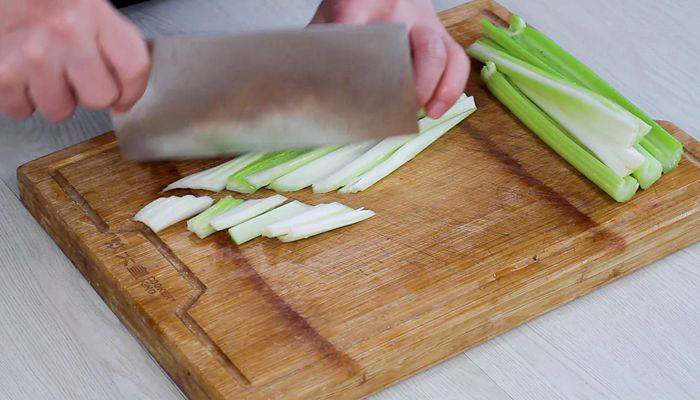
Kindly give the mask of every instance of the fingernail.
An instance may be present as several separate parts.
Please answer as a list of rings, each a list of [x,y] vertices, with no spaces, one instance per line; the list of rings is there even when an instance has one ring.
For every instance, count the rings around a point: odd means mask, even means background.
[[[436,101],[432,103],[431,103],[428,108],[428,116],[434,119],[441,117],[447,110],[447,105],[445,102],[441,101]]]

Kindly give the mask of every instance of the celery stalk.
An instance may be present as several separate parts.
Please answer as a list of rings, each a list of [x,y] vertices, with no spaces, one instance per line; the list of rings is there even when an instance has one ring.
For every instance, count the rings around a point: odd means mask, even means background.
[[[297,169],[333,151],[339,148],[339,145],[327,146],[314,149],[304,153],[285,162],[248,176],[246,179],[256,190],[271,183],[276,179]]]
[[[494,47],[487,41],[479,40],[468,49],[469,54],[484,62],[493,61],[501,72],[509,76],[514,84],[528,97],[589,149],[600,159],[621,177],[629,175],[643,164],[645,158],[632,147],[651,129],[649,125],[609,99],[569,81],[535,67]]]
[[[663,169],[661,162],[651,155],[641,144],[636,144],[635,149],[644,156],[645,160],[641,167],[632,173],[632,176],[638,181],[641,188],[646,190],[650,187],[661,177]]]
[[[340,193],[354,193],[365,190],[377,182],[390,174],[409,161],[476,110],[476,106],[472,97],[467,98],[466,95],[442,117],[436,120],[425,118],[418,122],[422,132],[417,136],[405,144],[384,161],[364,174],[358,177],[340,190]]]
[[[335,202],[333,203],[321,204],[313,207],[313,208],[294,217],[274,223],[266,227],[263,231],[263,235],[267,237],[276,237],[286,235],[296,226],[308,224],[327,217],[352,211],[352,209],[340,203]]]
[[[508,81],[506,77],[497,70],[494,62],[488,62],[482,70],[482,78],[492,93],[545,143],[580,172],[618,202],[624,202],[630,200],[637,191],[639,184],[633,177],[621,177],[595,157],[575,143],[554,121],[531,101],[524,94]]]
[[[358,209],[325,218],[306,224],[293,227],[286,235],[279,237],[282,242],[289,242],[303,239],[326,232],[363,221],[375,215],[374,211],[368,210]]]
[[[187,229],[197,235],[202,240],[217,231],[210,225],[210,220],[219,215],[227,212],[233,208],[239,206],[244,200],[234,198],[230,196],[226,196],[210,207],[209,208],[187,222]]]
[[[167,191],[175,189],[198,189],[216,192],[222,191],[226,186],[227,181],[229,177],[253,163],[264,157],[265,153],[247,153],[215,167],[187,176],[167,186],[163,191]]]
[[[132,220],[141,222],[148,226],[154,232],[158,232],[174,224],[191,217],[211,206],[214,200],[208,196],[198,197],[191,195],[187,195],[182,197],[173,196],[166,198],[160,198],[150,203],[138,212]]]
[[[275,208],[285,202],[287,198],[281,195],[275,195],[264,199],[248,200],[239,206],[230,210],[211,219],[210,223],[213,228],[218,231],[230,228],[246,221]]]
[[[273,181],[268,187],[269,188],[279,192],[288,192],[300,190],[312,185],[315,182],[335,172],[355,160],[364,153],[371,147],[376,144],[376,141],[372,140],[344,146],[321,157]]]
[[[283,205],[229,229],[229,235],[236,244],[240,245],[262,235],[263,230],[268,226],[277,222],[289,219],[310,210],[313,207],[295,200],[290,203]]]
[[[240,170],[228,178],[226,188],[229,190],[244,193],[255,193],[259,187],[252,185],[247,179],[249,176],[284,163],[305,153],[308,150],[296,150],[292,151],[284,151],[271,153],[264,156],[255,162]]]
[[[588,67],[548,37],[532,27],[527,26],[523,29],[524,21],[519,16],[514,16],[512,25],[513,39],[532,54],[537,56],[551,67],[559,71],[569,79],[609,99],[627,110],[651,126],[651,130],[640,143],[654,157],[661,162],[664,172],[668,172],[676,167],[681,158],[683,150],[683,145],[656,122],[641,110]]]
[[[346,185],[355,178],[373,168],[387,158],[401,146],[416,136],[417,135],[405,135],[395,136],[384,139],[359,157],[339,170],[317,182],[313,183],[313,191],[316,193],[327,193],[338,189]]]

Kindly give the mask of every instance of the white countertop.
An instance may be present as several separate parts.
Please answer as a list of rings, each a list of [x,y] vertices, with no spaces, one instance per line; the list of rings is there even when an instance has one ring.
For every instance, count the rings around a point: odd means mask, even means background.
[[[700,387],[700,244],[696,244],[471,350],[374,396],[378,399],[698,399]],[[55,127],[38,119],[15,123],[0,119],[0,345],[0,399],[183,399],[183,395],[104,303],[19,202],[15,174],[18,165],[111,129],[106,114],[81,112],[70,121]],[[700,1],[691,0],[501,0],[502,4],[523,16],[581,58],[655,118],[671,120],[700,140],[700,36],[695,25],[700,15]],[[311,15],[318,0],[161,0],[130,8],[127,13],[148,34],[227,29],[234,30],[303,24]],[[441,10],[464,2],[457,0],[436,0]]]

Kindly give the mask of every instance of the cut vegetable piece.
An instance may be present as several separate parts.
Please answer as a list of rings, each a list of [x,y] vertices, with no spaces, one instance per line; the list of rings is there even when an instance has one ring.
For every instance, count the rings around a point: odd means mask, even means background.
[[[469,97],[464,93],[460,95],[457,101],[444,115],[437,119],[427,118],[429,117],[424,118],[419,121],[419,133],[423,134],[446,121],[466,113],[470,114],[476,110],[476,106],[473,97]]]
[[[357,223],[365,220],[375,215],[373,211],[369,210],[359,209],[337,215],[331,216],[317,221],[302,225],[293,227],[286,235],[279,237],[284,242],[289,242],[308,238],[312,236]]]
[[[231,228],[228,231],[233,241],[239,245],[258,237],[262,235],[263,230],[270,225],[296,216],[310,210],[312,206],[297,201],[293,201],[289,203],[272,210]]]
[[[190,175],[168,185],[163,191],[167,191],[175,189],[199,189],[217,192],[221,191],[225,188],[228,178],[237,172],[265,156],[265,153],[247,153],[215,167]]]
[[[651,130],[640,143],[652,156],[661,162],[664,172],[668,172],[676,167],[681,158],[683,150],[683,145],[655,121],[584,64],[548,37],[534,28],[525,25],[525,21],[518,16],[513,16],[511,30],[513,39],[530,52],[574,82],[595,92],[609,99],[622,107],[651,126]]]
[[[211,219],[210,223],[213,228],[218,231],[226,229],[237,225],[266,212],[276,207],[285,202],[287,198],[281,195],[275,195],[268,198],[253,200],[249,200],[225,213],[217,216]]]
[[[160,198],[155,200],[146,206],[133,217],[133,221],[138,221],[143,223],[156,233],[174,224],[191,217],[211,206],[214,200],[208,196],[198,197],[187,195],[182,197],[174,196],[166,198]]]
[[[644,157],[632,147],[652,128],[640,119],[610,100],[594,92],[528,64],[490,45],[488,41],[479,40],[468,49],[469,54],[484,62],[493,60],[500,72],[509,76],[515,85],[547,114],[578,139],[600,159],[621,177],[629,175],[644,163]]]
[[[217,231],[210,225],[210,220],[217,216],[227,212],[233,208],[238,206],[243,203],[243,200],[234,198],[230,196],[226,196],[210,207],[192,219],[188,220],[187,225],[188,230],[193,232],[201,239],[203,239]]]
[[[636,144],[635,149],[644,156],[645,160],[641,167],[634,171],[632,175],[639,183],[640,187],[643,189],[647,189],[653,185],[661,176],[663,171],[663,167],[661,163],[648,152],[641,144]]]
[[[458,112],[449,113],[437,120],[430,120],[428,117],[420,121],[420,127],[427,126],[431,127],[427,130],[423,131],[416,137],[405,144],[385,160],[341,189],[340,193],[354,193],[365,190],[377,182],[393,172],[404,164],[409,161],[476,110],[474,99],[470,97],[467,99],[457,103],[454,107]]]
[[[314,222],[321,219],[334,215],[352,211],[352,208],[346,206],[340,203],[335,202],[333,203],[321,204],[313,207],[313,208],[297,216],[267,226],[263,231],[263,235],[267,237],[275,237],[285,235],[294,227]]]
[[[482,70],[481,76],[491,92],[536,135],[580,172],[618,202],[624,202],[630,200],[638,189],[638,182],[632,177],[620,177],[601,161],[577,144],[546,114],[513,85],[500,73],[492,62],[488,62]]]
[[[293,151],[286,151],[270,153],[232,175],[228,178],[226,186],[227,190],[235,191],[241,193],[254,193],[259,188],[254,186],[247,180],[248,176],[284,163],[301,155],[309,150],[295,150]]]
[[[313,183],[313,191],[316,193],[324,193],[336,190],[346,185],[356,177],[368,171],[387,158],[397,149],[417,135],[401,135],[384,139],[352,162],[339,170],[317,182]]]
[[[314,149],[273,167],[256,173],[247,177],[247,180],[256,190],[264,186],[269,185],[272,181],[301,167],[341,147],[338,144],[333,146],[326,146]]]
[[[316,181],[321,179],[331,174],[356,159],[378,142],[373,140],[344,146],[321,157],[273,181],[268,187],[279,192],[287,192],[300,190],[312,185]]]

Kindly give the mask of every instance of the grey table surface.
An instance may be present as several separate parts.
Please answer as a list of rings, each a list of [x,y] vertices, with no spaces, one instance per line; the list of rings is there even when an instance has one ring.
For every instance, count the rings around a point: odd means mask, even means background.
[[[696,244],[573,302],[375,395],[377,399],[695,399],[700,398],[700,244]],[[81,111],[71,120],[56,126],[37,118],[15,123],[0,118],[0,367],[0,399],[180,399],[184,397],[148,353],[124,327],[20,203],[15,175],[18,165],[110,130],[107,114]],[[695,24],[700,15],[700,3],[696,0],[504,0],[500,2],[553,36],[658,119],[669,119],[700,140],[700,36]],[[155,0],[126,10],[127,15],[149,35],[227,30],[232,31],[302,25],[311,17],[318,0]],[[465,2],[457,0],[435,0],[440,10]]]

